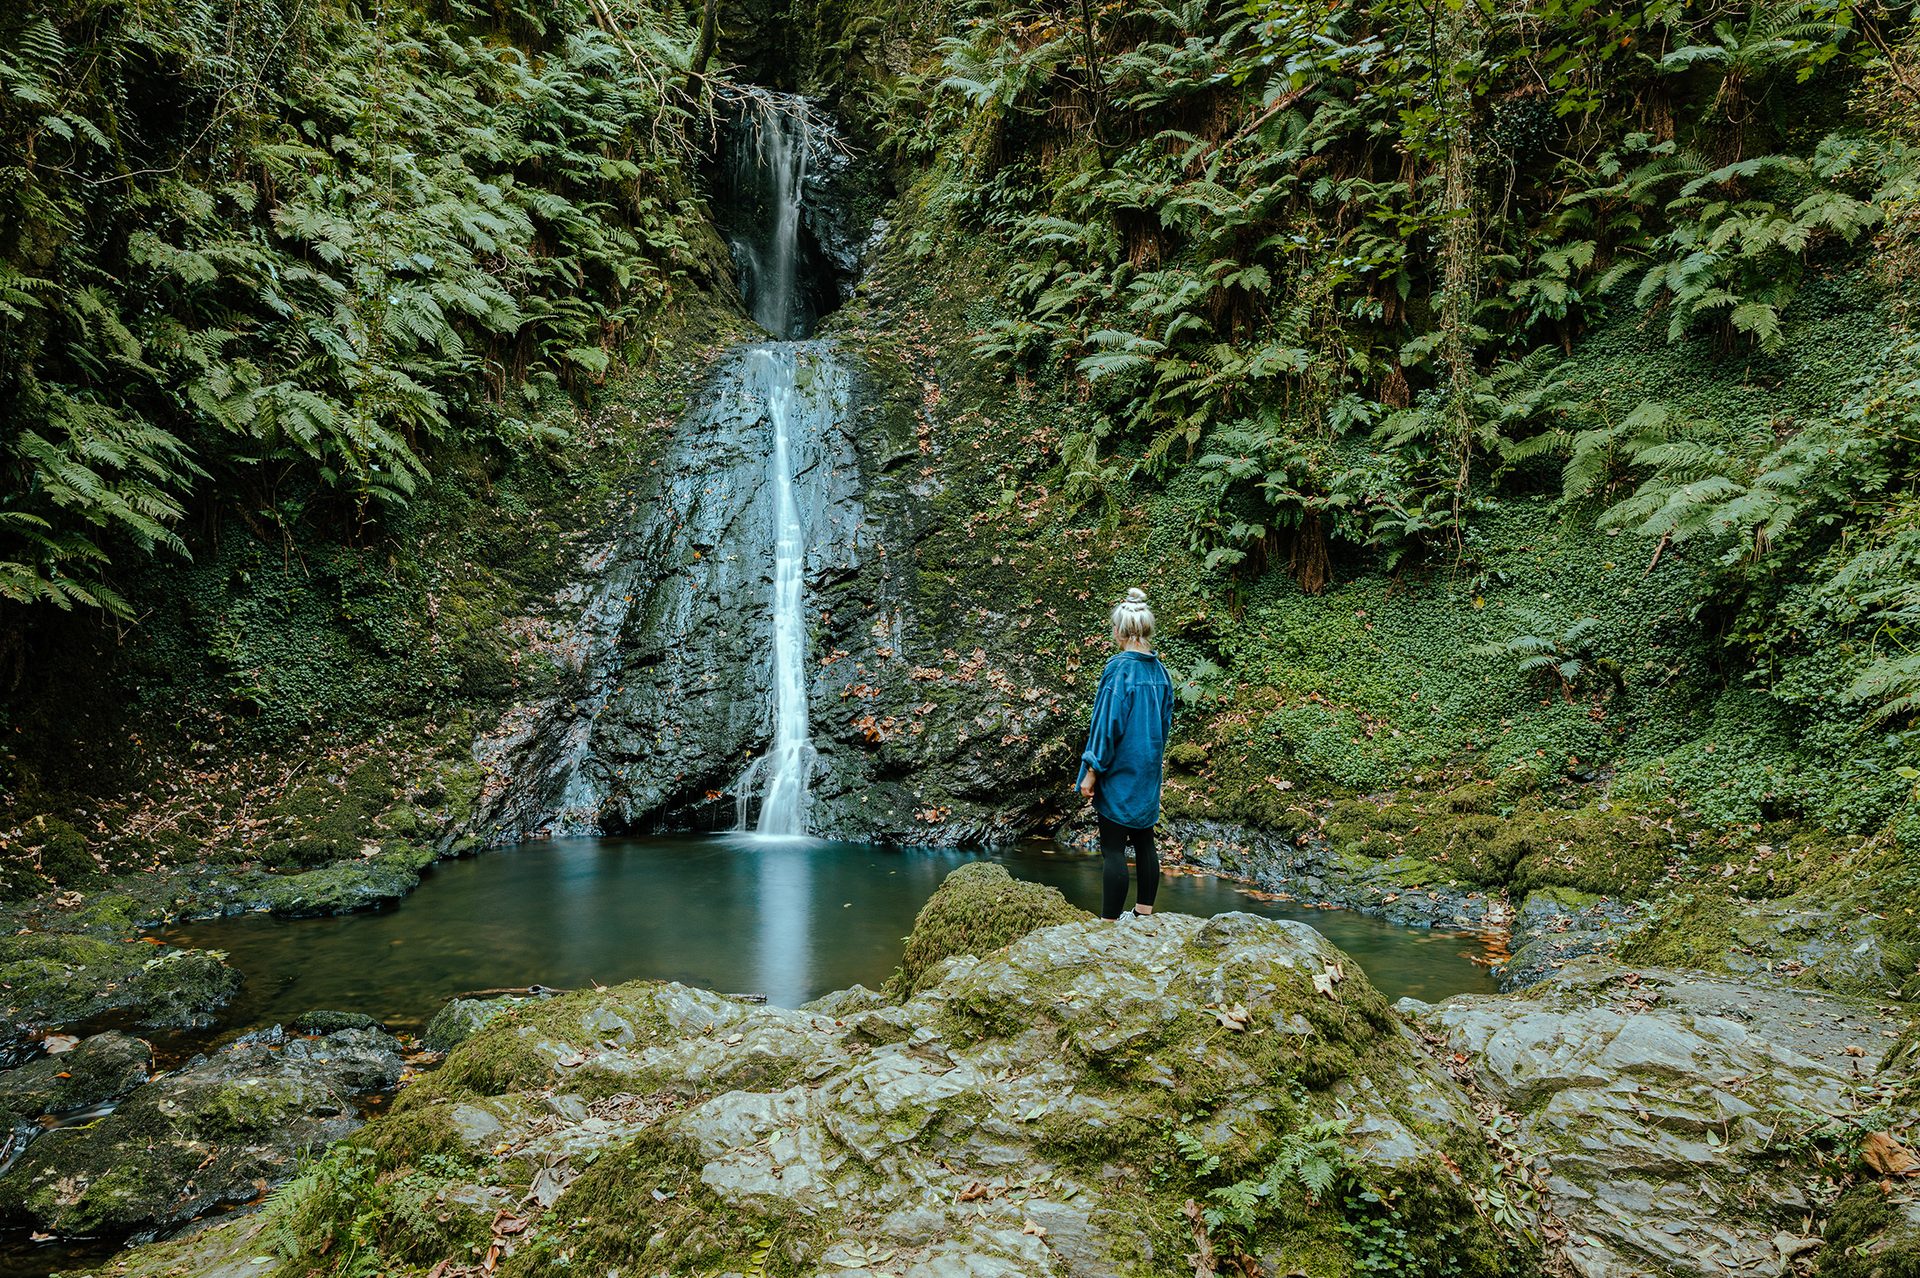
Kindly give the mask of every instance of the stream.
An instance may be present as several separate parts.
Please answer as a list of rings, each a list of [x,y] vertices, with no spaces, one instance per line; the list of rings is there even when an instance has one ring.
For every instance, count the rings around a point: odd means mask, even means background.
[[[724,834],[711,837],[575,838],[534,843],[438,865],[418,891],[385,912],[300,920],[254,915],[184,925],[166,934],[172,943],[225,950],[247,984],[223,1018],[229,1026],[262,1026],[319,1008],[370,1014],[397,1029],[418,1029],[450,997],[472,991],[540,984],[563,989],[653,977],[764,997],[788,1008],[857,982],[877,987],[893,972],[917,911],[949,872],[978,853]],[[1307,921],[1354,957],[1385,995],[1431,998],[1495,989],[1476,936],[1412,929],[1347,912],[1258,899],[1229,881],[1202,875],[1167,875],[1159,896],[1160,909],[1203,915],[1232,910]],[[1046,844],[996,850],[991,856],[1016,877],[1053,885],[1078,905],[1097,911],[1100,894],[1099,857]]]

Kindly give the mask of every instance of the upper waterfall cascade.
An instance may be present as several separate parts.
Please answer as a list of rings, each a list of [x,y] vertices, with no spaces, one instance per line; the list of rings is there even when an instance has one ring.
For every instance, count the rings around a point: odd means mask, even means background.
[[[808,337],[820,317],[844,300],[834,279],[838,273],[807,223],[817,211],[808,207],[808,196],[845,153],[829,124],[800,97],[767,93],[755,95],[728,131],[728,161],[721,173],[725,184],[724,223],[741,293],[753,318],[776,339],[789,340]]]

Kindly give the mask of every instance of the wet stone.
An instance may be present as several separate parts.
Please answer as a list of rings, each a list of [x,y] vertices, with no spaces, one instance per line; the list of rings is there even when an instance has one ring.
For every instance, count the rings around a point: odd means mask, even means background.
[[[292,1035],[272,1026],[140,1087],[110,1115],[88,1126],[57,1128],[34,1140],[0,1182],[0,1217],[51,1233],[124,1235],[176,1227],[212,1210],[253,1200],[264,1190],[289,1178],[311,1151],[359,1127],[358,1098],[396,1085],[404,1069],[399,1042],[376,1030],[352,1029],[317,1038]]]
[[[146,1081],[152,1066],[152,1049],[144,1040],[111,1031],[88,1037],[68,1052],[42,1057],[0,1074],[0,1123],[10,1124],[44,1115],[58,1115],[95,1107],[121,1098]]]
[[[1651,1273],[1680,1278],[1748,1278],[1789,1273],[1791,1259],[1772,1243],[1779,1232],[1797,1230],[1812,1207],[1802,1167],[1779,1158],[1772,1142],[1787,1115],[1859,1113],[1876,1105],[1874,1038],[1904,1024],[1870,1005],[1815,992],[1682,972],[1632,970],[1592,959],[1571,965],[1520,996],[1458,996],[1428,1008],[1406,1000],[1408,1011],[1445,1037],[1447,1049],[1470,1060],[1480,1085],[1518,1116],[1517,1143],[1538,1153],[1548,1173],[1546,1199],[1574,1235],[1566,1259],[1583,1278],[1624,1278]]]

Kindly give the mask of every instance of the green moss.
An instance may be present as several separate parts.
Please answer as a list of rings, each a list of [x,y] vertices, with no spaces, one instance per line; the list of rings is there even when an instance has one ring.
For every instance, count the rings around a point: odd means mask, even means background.
[[[563,1194],[518,1252],[502,1267],[503,1278],[529,1278],[554,1272],[556,1253],[566,1252],[570,1270],[594,1273],[708,1273],[757,1271],[775,1278],[797,1278],[817,1272],[819,1255],[834,1236],[837,1220],[831,1215],[800,1212],[771,1217],[720,1199],[700,1181],[701,1156],[693,1143],[649,1130],[622,1146],[603,1152]]]
[[[1824,1231],[1817,1271],[1819,1278],[1920,1278],[1920,1223],[1903,1220],[1879,1187],[1879,1181],[1870,1179],[1852,1186],[1835,1204]]]
[[[361,764],[338,782],[316,777],[298,785],[266,809],[266,818],[287,831],[268,854],[274,864],[312,867],[358,855],[367,841],[380,837],[374,821],[387,808],[393,797],[392,777],[382,765],[370,761]],[[389,832],[403,835],[409,832],[388,826]]]
[[[263,884],[262,902],[270,912],[286,917],[308,917],[347,913],[387,905],[405,895],[418,885],[420,872],[435,859],[432,849],[396,842],[372,857],[350,859],[294,875],[269,877]]]
[[[88,839],[71,824],[61,819],[43,814],[27,824],[26,833],[29,844],[28,850],[36,856],[39,870],[45,877],[62,886],[74,886],[94,882],[103,877],[103,872],[93,855]]]
[[[381,1170],[420,1164],[432,1159],[459,1160],[470,1156],[466,1143],[460,1135],[451,1117],[452,1101],[422,1101],[402,1107],[396,1104],[393,1111],[378,1117],[353,1135],[351,1143],[368,1152]]]
[[[1725,970],[1727,953],[1736,943],[1734,902],[1726,893],[1703,888],[1665,897],[1649,910],[1647,925],[1621,945],[1620,956],[1623,961],[1636,964]]]
[[[9,1019],[36,1025],[65,1024],[115,1009],[134,1009],[141,1025],[184,1026],[206,1023],[209,1012],[230,1000],[240,985],[240,975],[224,965],[224,956],[216,952],[152,947],[84,935],[53,933],[32,933],[0,938],[0,1005]]]
[[[564,1076],[567,1090],[593,1099],[621,1092],[643,1091],[670,1082],[635,1073],[613,1073],[591,1061],[563,1069],[556,1063],[603,1038],[618,1036],[630,1052],[648,1043],[663,1042],[737,1020],[745,1011],[732,1003],[711,1011],[705,1003],[689,1005],[685,994],[661,981],[642,981],[509,1004],[449,1053],[443,1065],[396,1097],[395,1113],[445,1098],[488,1097],[552,1086]],[[794,1067],[787,1059],[771,1055],[754,1063],[756,1067],[729,1078],[730,1087],[751,1087],[780,1080]]]
[[[901,966],[887,984],[890,992],[901,997],[923,989],[937,964],[954,955],[984,955],[1040,928],[1088,919],[1090,915],[1067,902],[1057,889],[1012,878],[1005,868],[988,862],[973,862],[953,870],[919,913],[904,950]]]
[[[1434,794],[1384,801],[1360,799],[1335,802],[1329,810],[1324,828],[1330,846],[1340,854],[1381,860],[1403,857],[1430,864],[1462,882],[1509,888],[1518,894],[1540,889],[1566,889],[1598,896],[1639,898],[1670,877],[1677,854],[1685,848],[1685,835],[1676,833],[1670,813],[1599,801],[1574,809],[1543,808],[1537,800],[1524,800],[1518,808],[1506,808],[1494,783],[1477,783]]]
[[[153,919],[158,912],[133,895],[115,892],[101,894],[88,901],[71,916],[73,925],[77,930],[106,932],[126,936],[133,935],[142,924]]]
[[[1166,761],[1171,768],[1185,772],[1193,772],[1205,764],[1209,758],[1209,752],[1205,746],[1194,742],[1179,742],[1169,747],[1166,753]]]

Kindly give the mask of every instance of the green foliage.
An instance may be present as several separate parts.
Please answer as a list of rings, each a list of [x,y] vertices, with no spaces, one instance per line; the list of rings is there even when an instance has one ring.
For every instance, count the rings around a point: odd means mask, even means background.
[[[308,1267],[324,1262],[326,1272],[342,1278],[363,1278],[384,1270],[395,1258],[427,1265],[487,1238],[486,1220],[470,1208],[448,1203],[443,1193],[450,1183],[464,1181],[468,1166],[459,1156],[427,1152],[414,1165],[394,1172],[376,1152],[358,1143],[344,1142],[333,1147],[266,1198],[263,1234],[270,1253],[291,1264]]]
[[[1593,643],[1600,626],[1597,618],[1587,616],[1564,624],[1531,607],[1513,605],[1510,609],[1524,629],[1498,643],[1479,645],[1472,650],[1479,654],[1505,658],[1522,677],[1545,673],[1556,679],[1559,690],[1568,701],[1573,701],[1575,690],[1597,669],[1610,668],[1617,672],[1617,666],[1595,656]]]
[[[355,532],[431,480],[435,459],[453,449],[524,450],[552,436],[538,412],[544,400],[590,388],[699,263],[686,174],[695,101],[666,86],[687,32],[654,12],[568,0],[526,24],[475,6],[360,10],[218,0],[163,0],[150,5],[29,6],[0,24],[0,404],[13,428],[0,444],[0,601],[126,608],[113,571],[153,550],[185,551],[180,529],[191,502],[232,503],[257,524],[288,528],[310,514]]]
[[[1479,457],[1576,436],[1554,419],[1581,412],[1543,336],[1560,345],[1612,304],[1618,282],[1636,276],[1635,305],[1665,315],[1671,341],[1702,330],[1776,354],[1790,341],[1789,303],[1812,273],[1877,227],[1912,186],[1916,154],[1902,137],[1838,131],[1808,142],[1806,125],[1760,114],[1764,98],[1873,73],[1887,54],[1857,39],[1853,5],[1653,6],[1601,16],[1587,4],[1468,8],[1442,22],[1412,0],[1346,0],[1330,8],[1195,2],[1091,19],[1033,0],[978,4],[920,85],[923,119],[890,121],[895,144],[943,165],[952,217],[996,235],[1020,259],[1004,285],[1011,312],[981,327],[977,349],[1018,369],[1080,380],[1106,419],[1060,443],[1070,485],[1110,487],[1109,453],[1154,475],[1197,461],[1220,494],[1193,522],[1194,544],[1212,566],[1255,576],[1280,549],[1310,591],[1324,582],[1327,537],[1383,551],[1387,568],[1448,543],[1459,554]],[[1618,426],[1591,424],[1568,466],[1570,487],[1619,449]],[[939,136],[962,138],[958,153],[931,149]]]
[[[1324,1199],[1342,1176],[1352,1171],[1343,1141],[1348,1121],[1337,1118],[1317,1121],[1283,1135],[1261,1177],[1240,1180],[1209,1191],[1205,1220],[1210,1229],[1225,1229],[1249,1240],[1258,1224],[1261,1203],[1290,1191],[1303,1191],[1310,1204]],[[1181,1147],[1183,1155],[1196,1164],[1196,1174],[1206,1175],[1218,1165],[1186,1132],[1179,1135],[1188,1137]]]

